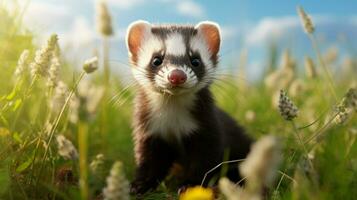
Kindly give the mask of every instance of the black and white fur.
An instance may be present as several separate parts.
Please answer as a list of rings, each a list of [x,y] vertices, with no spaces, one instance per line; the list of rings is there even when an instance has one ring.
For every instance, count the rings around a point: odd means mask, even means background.
[[[200,184],[205,173],[218,164],[223,161],[224,152],[229,152],[229,160],[245,158],[249,150],[252,140],[244,134],[244,130],[230,117],[215,105],[209,87],[215,77],[218,60],[218,53],[220,45],[220,30],[217,24],[210,22],[202,22],[195,26],[173,25],[153,25],[144,21],[136,21],[129,26],[127,36],[127,44],[132,65],[132,73],[138,85],[135,102],[135,109],[133,126],[134,130],[135,153],[137,166],[136,175],[131,186],[132,193],[141,194],[153,189],[166,177],[174,164],[181,166],[183,172],[179,175],[182,186],[195,185]],[[175,69],[182,70],[187,76],[187,80],[179,86],[171,84],[167,77]],[[234,181],[239,181],[239,174],[236,166],[226,175]],[[154,66],[152,61],[158,57],[163,62],[158,66]],[[199,59],[199,65],[192,66],[193,59]]]

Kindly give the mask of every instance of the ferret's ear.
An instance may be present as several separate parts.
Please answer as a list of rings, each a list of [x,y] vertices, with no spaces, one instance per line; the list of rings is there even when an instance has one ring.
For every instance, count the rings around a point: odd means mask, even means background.
[[[212,54],[212,55],[216,55],[219,52],[221,39],[220,36],[220,28],[218,24],[213,22],[207,21],[203,21],[196,25],[195,28],[198,32],[198,34],[201,34],[204,38],[205,39],[209,49]]]
[[[139,20],[130,24],[127,31],[126,40],[127,47],[130,53],[134,60],[136,58],[141,46],[144,39],[146,37],[150,34],[151,29],[151,25],[149,22],[141,20]]]

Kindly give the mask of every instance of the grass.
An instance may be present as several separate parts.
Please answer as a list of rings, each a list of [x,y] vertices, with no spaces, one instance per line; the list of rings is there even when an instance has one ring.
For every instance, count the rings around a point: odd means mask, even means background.
[[[85,199],[98,197],[106,184],[105,180],[113,163],[119,159],[123,164],[124,173],[129,180],[133,178],[134,168],[133,144],[131,137],[131,123],[133,88],[122,85],[118,76],[112,73],[110,83],[107,84],[106,75],[99,71],[89,74],[85,74],[63,60],[59,76],[70,88],[66,95],[69,104],[72,99],[68,98],[71,92],[80,99],[77,122],[71,122],[72,107],[61,104],[61,113],[54,113],[51,104],[53,96],[46,84],[46,78],[40,77],[33,83],[28,71],[17,79],[13,76],[19,56],[24,49],[30,49],[30,63],[33,59],[36,47],[32,42],[33,35],[26,31],[16,15],[11,15],[0,7],[0,17],[4,23],[0,23],[0,30],[9,30],[0,33],[0,188],[0,199]],[[307,77],[295,69],[294,80],[300,79],[305,85],[291,98],[299,109],[299,115],[292,123],[283,119],[280,115],[276,105],[277,100],[274,96],[278,90],[283,89],[293,94],[291,83],[284,85],[276,85],[272,88],[267,88],[263,80],[252,83],[241,83],[244,78],[239,75],[221,77],[212,87],[218,104],[241,123],[255,139],[270,134],[280,137],[283,145],[283,162],[276,174],[276,181],[269,187],[271,199],[356,199],[357,175],[356,115],[353,111],[347,122],[342,124],[335,124],[333,118],[336,114],[335,96],[330,93],[329,84],[320,75],[315,79]],[[89,113],[84,106],[86,98],[82,96],[76,82],[80,80],[82,76],[96,87],[105,86],[105,92],[94,112]],[[344,72],[340,70],[333,77],[337,100],[341,101],[344,95],[355,81],[356,67],[355,63],[350,71]],[[79,149],[79,159],[67,160],[60,156],[55,138],[59,134],[63,135]],[[145,199],[157,199],[176,198],[176,190],[163,183],[158,190],[147,195]],[[104,154],[104,160],[98,171],[91,171],[89,166],[98,154]],[[247,112],[253,113],[252,117],[247,117]],[[236,73],[233,68],[229,73]],[[319,55],[319,59],[324,59]]]

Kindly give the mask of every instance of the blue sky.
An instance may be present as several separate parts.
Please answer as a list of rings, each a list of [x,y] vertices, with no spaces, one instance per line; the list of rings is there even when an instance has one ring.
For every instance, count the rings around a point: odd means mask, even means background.
[[[267,53],[267,48],[271,42],[276,42],[280,51],[287,48],[299,58],[307,54],[314,56],[308,39],[302,30],[296,12],[296,6],[301,4],[312,17],[316,25],[316,34],[321,42],[321,46],[324,51],[332,46],[337,46],[343,54],[352,54],[357,44],[355,37],[357,33],[357,1],[347,0],[343,1],[331,0],[327,1],[307,0],[303,1],[283,0],[227,0],[223,1],[201,0],[107,0],[113,18],[115,34],[111,41],[112,52],[110,57],[114,61],[127,62],[125,45],[124,40],[126,28],[131,22],[140,19],[156,23],[197,23],[203,20],[210,20],[218,22],[221,26],[223,41],[221,55],[222,67],[232,66],[238,62],[239,52],[243,49],[248,50],[248,71],[251,76],[255,76],[263,71]],[[31,0],[26,12],[24,20],[31,30],[42,36],[46,36],[53,32],[58,32],[62,47],[70,58],[77,57],[83,59],[94,51],[98,46],[99,35],[95,32],[95,16],[94,18],[96,0]],[[25,0],[19,0],[20,4],[24,5]],[[39,37],[37,42],[41,42],[43,37]]]

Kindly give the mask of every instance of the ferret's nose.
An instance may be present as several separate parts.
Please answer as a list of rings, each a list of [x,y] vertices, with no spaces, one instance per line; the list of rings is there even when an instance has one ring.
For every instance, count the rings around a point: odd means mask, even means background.
[[[177,69],[173,70],[168,74],[168,79],[170,83],[174,86],[177,86],[181,84],[185,83],[186,79],[187,81],[187,76],[184,71]]]

